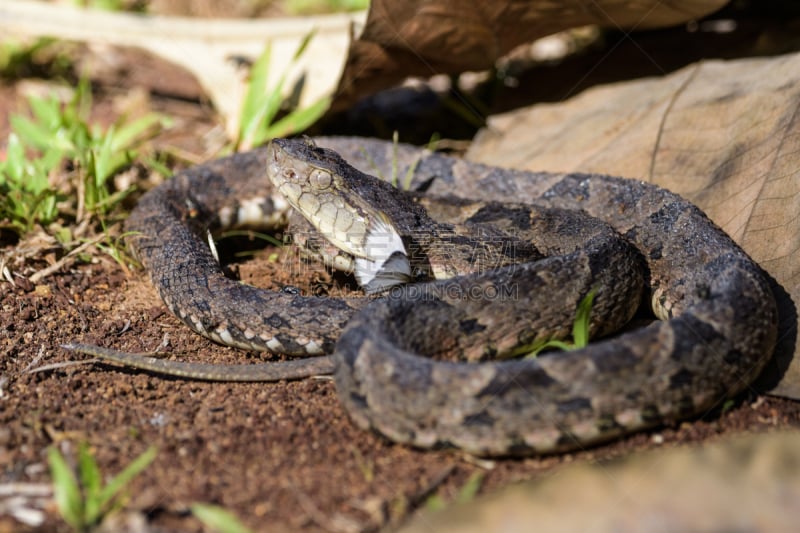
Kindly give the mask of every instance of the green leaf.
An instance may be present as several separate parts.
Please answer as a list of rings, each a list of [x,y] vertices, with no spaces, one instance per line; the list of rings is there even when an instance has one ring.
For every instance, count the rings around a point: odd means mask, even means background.
[[[286,74],[283,74],[279,79],[275,87],[266,90],[267,97],[259,114],[260,115],[252,135],[249,140],[252,147],[261,144],[269,138],[267,134],[270,125],[280,109],[283,98],[283,85],[285,84]]]
[[[588,345],[589,341],[589,334],[590,316],[594,298],[597,292],[597,288],[592,288],[581,301],[578,306],[575,320],[573,324],[573,337],[574,349],[582,348]]]
[[[473,473],[467,481],[458,492],[456,499],[456,503],[468,503],[474,499],[481,487],[485,476],[484,472],[478,471]]]
[[[146,167],[156,172],[165,178],[169,178],[172,174],[172,170],[163,162],[155,157],[148,156],[143,158],[143,162]]]
[[[314,28],[306,34],[303,38],[300,44],[294,54],[292,61],[297,61],[305,52],[307,47],[312,39],[317,33],[317,29]]]
[[[437,494],[433,494],[426,499],[424,505],[427,510],[431,512],[438,511],[446,507],[446,502],[441,496]]]
[[[30,145],[35,148],[40,149],[57,144],[58,140],[54,133],[40,124],[20,115],[11,115],[10,120],[11,126],[13,130],[25,144]]]
[[[6,154],[7,158],[5,162],[0,163],[0,184],[6,183],[6,179],[15,185],[19,185],[23,183],[22,179],[25,172],[26,161],[24,148],[17,134],[12,132],[8,137]]]
[[[98,493],[97,502],[97,508],[102,512],[112,499],[136,476],[141,472],[153,461],[157,454],[157,447],[151,446],[144,452],[127,466],[123,471],[109,481],[109,483]],[[98,519],[100,515],[88,518]],[[95,523],[93,519],[91,523]]]
[[[285,243],[271,235],[250,230],[227,230],[219,235],[218,240],[233,237],[246,237],[250,239],[259,239],[269,244],[277,247],[281,247],[285,245]]]
[[[271,58],[271,43],[267,42],[264,50],[251,67],[248,86],[242,105],[240,116],[239,135],[237,145],[250,138],[259,124],[260,116],[263,116],[263,109],[266,99],[266,89]]]
[[[546,349],[556,349],[566,351],[573,349],[573,345],[559,340],[547,340],[538,342],[529,348],[529,353],[525,354],[523,358],[527,359],[537,357],[540,352]],[[511,356],[517,355],[518,351],[516,351]]]
[[[391,177],[390,182],[394,188],[398,188],[398,168],[397,170],[398,163],[397,150],[399,142],[399,132],[394,129],[392,139],[392,160]]]
[[[234,514],[221,507],[213,505],[196,503],[190,506],[192,512],[207,528],[224,533],[249,533],[251,530],[242,524]]]
[[[102,475],[96,462],[90,451],[88,443],[83,442],[79,444],[78,453],[78,458],[79,476],[84,489],[85,499],[85,517],[90,518],[88,523],[95,523],[91,517],[99,517],[101,513],[98,507],[98,497],[102,483]]]
[[[322,98],[307,108],[293,111],[273,124],[285,100],[283,92],[289,72],[288,68],[282,72],[273,87],[268,87],[271,58],[271,44],[267,43],[264,51],[252,65],[247,89],[241,110],[238,137],[233,147],[236,151],[242,146],[254,146],[259,145],[272,138],[298,132],[306,128],[319,118],[330,105],[330,98]],[[312,29],[301,41],[292,58],[292,62],[296,62],[303,54],[316,32]]]
[[[94,163],[93,170],[94,185],[99,189],[103,188],[108,180],[116,169],[114,160],[117,153],[114,149],[113,145],[115,133],[115,129],[113,124],[92,151]],[[100,198],[103,196],[101,192]]]
[[[323,97],[307,107],[293,111],[273,124],[269,129],[263,140],[279,137],[283,137],[303,131],[316,121],[326,112],[330,105],[331,101],[331,97]]]
[[[102,198],[98,199],[93,206],[95,211],[102,213],[108,212],[113,206],[118,204],[123,199],[136,190],[135,185],[125,190],[117,191],[112,194],[107,194],[103,188]]]
[[[28,100],[28,104],[37,120],[44,127],[53,132],[57,131],[61,125],[61,103],[54,97],[44,99],[31,96]]]
[[[86,124],[90,115],[93,100],[90,81],[88,77],[82,76],[79,80],[77,87],[70,105],[66,108],[63,116],[67,118],[69,124]]]
[[[37,173],[42,176],[42,185],[49,186],[49,183],[47,177],[49,173],[60,166],[65,158],[64,153],[60,148],[55,146],[45,150],[44,152],[38,160],[32,161],[32,166],[36,168]]]
[[[157,114],[152,113],[146,115],[127,124],[120,124],[112,142],[112,150],[115,152],[123,151],[132,148],[142,135],[147,131],[159,124],[163,123],[163,117]]]
[[[51,477],[53,481],[54,498],[62,518],[72,527],[77,530],[82,529],[85,525],[81,492],[74,474],[58,450],[54,447],[50,447],[47,451]]]
[[[252,145],[258,145],[275,136],[268,133],[270,125],[279,111],[284,100],[283,90],[289,71],[289,67],[282,73],[275,86],[269,91],[266,86],[266,78],[264,81],[264,90],[268,96],[265,104],[264,115],[260,123],[261,127],[256,138],[253,139]],[[296,62],[303,54],[311,40],[316,33],[316,29],[312,29],[302,39],[292,58],[292,62]],[[324,98],[314,103],[312,107],[318,108]],[[305,110],[295,110],[295,112],[302,113],[305,118]],[[323,111],[330,105],[329,101],[324,107]],[[292,133],[298,131],[297,129],[290,130]],[[308,123],[309,126],[313,121]]]

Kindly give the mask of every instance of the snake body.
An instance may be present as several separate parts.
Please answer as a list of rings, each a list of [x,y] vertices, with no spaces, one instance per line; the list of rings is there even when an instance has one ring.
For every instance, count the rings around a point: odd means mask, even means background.
[[[190,377],[224,379],[278,379],[334,371],[338,395],[355,422],[400,442],[422,447],[455,446],[478,455],[518,455],[569,450],[673,420],[696,415],[744,389],[761,370],[774,349],[777,327],[777,308],[765,274],[740,247],[696,207],[673,193],[649,184],[601,175],[532,173],[494,168],[385,142],[337,138],[316,141],[344,157],[297,141],[275,141],[270,147],[222,159],[187,170],[142,197],[126,228],[136,234],[131,243],[169,309],[197,332],[227,345],[299,356],[334,354],[271,365],[242,365],[238,370],[200,367],[183,372]],[[584,212],[612,228],[635,252],[623,260],[573,247],[535,267],[533,261],[449,279],[393,287],[390,296],[373,299],[335,299],[261,290],[226,279],[205,241],[208,232],[236,224],[275,222],[284,216],[285,200],[273,195],[264,170],[277,161],[285,168],[359,175],[345,160],[367,172],[412,172],[411,189],[426,189],[424,198],[447,195],[480,200],[451,203],[469,219],[522,226],[560,212]],[[486,359],[512,341],[528,342],[537,334],[526,325],[538,305],[571,309],[598,283],[611,284],[641,258],[652,307],[660,321],[577,350],[525,359],[468,362],[439,359],[440,352],[479,347],[473,359]],[[620,291],[634,304],[620,304],[606,287],[600,290],[598,301],[620,308],[625,321],[637,304],[635,283]],[[520,290],[511,298],[473,298],[476,286],[480,295],[501,293],[510,284]],[[109,350],[75,348],[130,363]],[[520,215],[522,199],[541,211]],[[572,223],[554,224],[568,241]],[[557,297],[549,295],[548,282],[564,288]],[[394,194],[380,189],[373,199],[378,202]],[[326,186],[327,175],[312,178]],[[611,282],[598,279],[610,271]],[[589,249],[596,238],[590,230]],[[570,327],[572,315],[562,316]]]

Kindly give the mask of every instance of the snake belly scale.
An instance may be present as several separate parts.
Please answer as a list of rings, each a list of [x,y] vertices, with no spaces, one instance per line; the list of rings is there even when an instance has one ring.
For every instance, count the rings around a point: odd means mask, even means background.
[[[600,175],[531,173],[490,167],[391,143],[351,138],[320,138],[315,142],[338,153],[302,141],[276,140],[268,147],[192,167],[144,196],[130,217],[126,228],[136,234],[131,243],[169,309],[194,330],[223,344],[309,358],[272,364],[223,367],[180,365],[77,344],[71,348],[123,363],[198,379],[271,380],[334,372],[338,396],[356,423],[400,442],[422,447],[454,446],[478,455],[521,455],[569,450],[700,413],[746,388],[772,354],[777,332],[777,308],[765,274],[738,245],[692,204],[668,191],[646,183]],[[593,228],[579,238],[586,248],[535,242],[529,256],[560,254],[537,262],[532,261],[464,275],[456,266],[451,279],[393,286],[388,297],[336,299],[262,290],[225,278],[205,240],[208,232],[233,225],[285,222],[286,198],[276,194],[264,174],[271,165],[273,178],[289,169],[326,189],[336,176],[362,176],[344,160],[367,172],[394,167],[413,171],[412,188],[427,189],[412,202],[431,208],[421,212],[410,204],[401,209],[410,219],[382,226],[403,235],[405,225],[429,212],[454,212],[495,236],[484,222],[496,222],[500,232],[537,220],[562,232],[554,241],[569,241],[574,225],[570,213],[586,213],[617,233],[628,247],[612,244],[609,253],[591,250],[599,240],[605,242],[605,230]],[[626,321],[638,305],[636,280],[627,286],[618,281],[638,262],[643,263],[646,294],[658,319],[648,326],[593,343],[583,349],[530,359],[492,360],[513,341],[531,340],[538,334],[526,325],[525,313],[536,306],[572,308],[593,287],[600,285],[598,303],[617,310],[613,321]],[[495,295],[510,284],[520,289],[509,298],[473,298],[475,287]],[[367,187],[365,195],[380,204],[399,192]],[[460,196],[439,209],[435,197]],[[350,249],[356,263],[375,259]],[[353,239],[340,231],[338,245],[348,246]],[[549,296],[548,283],[563,287],[558,296]],[[441,360],[442,350],[466,360]],[[595,334],[609,334],[603,323],[593,325]],[[378,206],[378,212],[391,211],[389,203]],[[312,198],[305,206],[319,211]],[[621,286],[621,297],[609,288]],[[464,242],[457,232],[452,242]]]

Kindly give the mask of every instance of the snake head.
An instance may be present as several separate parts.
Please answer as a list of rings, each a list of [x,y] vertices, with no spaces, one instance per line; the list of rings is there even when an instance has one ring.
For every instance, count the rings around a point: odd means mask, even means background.
[[[401,236],[395,226],[386,214],[373,206],[358,194],[358,190],[370,186],[381,188],[387,184],[376,178],[362,173],[348,164],[336,153],[303,140],[273,139],[268,148],[267,174],[277,189],[294,208],[327,240],[339,249],[355,257],[355,275],[358,282],[367,293],[383,291],[395,285],[406,282],[411,278],[410,262]]]

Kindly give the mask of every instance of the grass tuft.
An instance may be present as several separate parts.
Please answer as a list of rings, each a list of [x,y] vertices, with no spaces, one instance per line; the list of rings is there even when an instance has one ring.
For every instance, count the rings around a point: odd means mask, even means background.
[[[591,310],[597,290],[593,287],[581,301],[578,306],[572,330],[572,343],[558,340],[547,340],[536,342],[532,346],[522,347],[523,354],[523,358],[532,358],[537,356],[542,351],[546,349],[556,349],[564,351],[570,351],[580,349],[586,347],[589,342],[589,333]],[[516,350],[512,356],[519,354],[520,350]]]
[[[269,79],[271,58],[271,45],[267,44],[266,48],[253,64],[250,73],[250,77],[240,115],[238,136],[232,146],[233,152],[260,145],[273,138],[286,136],[298,133],[306,129],[323,115],[330,105],[331,101],[330,97],[321,98],[307,107],[291,109],[278,119],[279,115],[288,105],[288,100],[284,96],[284,88],[288,75],[288,69],[281,73],[275,85],[270,87],[268,83]],[[293,56],[292,63],[296,62],[303,54],[314,35],[313,31],[304,37]]]
[[[158,451],[154,446],[149,448],[132,462],[121,472],[110,480],[106,485],[102,485],[102,475],[96,462],[89,450],[89,446],[84,442],[78,446],[78,475],[75,474],[57,448],[51,446],[48,450],[48,459],[57,507],[63,519],[76,531],[86,531],[101,522],[105,516],[117,508],[119,504],[119,498],[124,488],[151,463]]]

